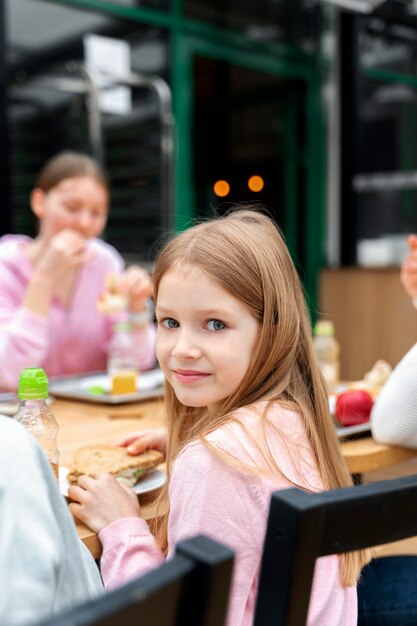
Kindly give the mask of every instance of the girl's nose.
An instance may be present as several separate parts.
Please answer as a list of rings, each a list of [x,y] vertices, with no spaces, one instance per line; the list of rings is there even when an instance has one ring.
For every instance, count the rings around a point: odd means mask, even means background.
[[[79,232],[85,235],[89,235],[91,230],[93,220],[91,215],[90,215],[89,211],[82,211],[77,215],[76,222],[76,227]]]
[[[200,357],[201,351],[198,347],[195,341],[193,340],[191,335],[182,332],[180,333],[172,351],[172,356],[180,360],[189,359],[196,359]]]

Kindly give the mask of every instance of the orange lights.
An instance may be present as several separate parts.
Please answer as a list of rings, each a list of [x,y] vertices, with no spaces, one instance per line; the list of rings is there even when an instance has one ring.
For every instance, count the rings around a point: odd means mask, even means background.
[[[255,175],[250,177],[248,181],[248,185],[249,189],[253,192],[259,192],[263,189],[264,185],[264,181],[262,177],[257,175]]]
[[[231,184],[227,180],[223,179],[218,179],[213,185],[213,191],[216,196],[222,198],[228,196],[231,191]],[[256,193],[261,192],[265,186],[265,182],[261,175],[253,175],[248,178],[246,183],[248,187],[251,192]],[[244,193],[242,187],[245,183],[244,184],[245,178],[243,174],[243,179],[233,181],[232,185],[236,185],[237,188],[236,193]]]
[[[230,190],[230,186],[228,182],[224,180],[217,180],[213,186],[214,193],[219,197],[225,197],[229,194]]]

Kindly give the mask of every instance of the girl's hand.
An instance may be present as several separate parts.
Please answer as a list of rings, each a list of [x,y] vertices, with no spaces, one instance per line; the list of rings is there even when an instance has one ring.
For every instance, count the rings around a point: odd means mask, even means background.
[[[127,452],[132,455],[138,455],[150,449],[157,449],[165,455],[166,454],[167,440],[167,432],[166,428],[159,428],[155,429],[146,429],[134,432],[127,436],[117,441],[116,445],[127,448]]]
[[[409,253],[402,265],[400,277],[404,288],[408,295],[413,298],[417,296],[417,235],[410,235],[408,238]]]
[[[152,294],[152,283],[150,275],[146,269],[132,265],[120,276],[120,289],[123,294],[128,297],[130,310],[140,312],[146,310],[146,303]]]
[[[52,284],[58,284],[60,280],[68,270],[81,265],[92,259],[92,253],[87,250],[87,240],[77,232],[69,229],[65,229],[56,234],[43,248],[39,257],[36,262],[36,268],[38,272],[48,277]]]
[[[137,495],[130,488],[120,484],[111,474],[102,474],[96,479],[86,476],[79,477],[77,485],[71,485],[68,490],[69,497],[73,500],[69,505],[72,514],[91,528],[94,532],[98,533],[114,521],[124,518],[140,516],[140,507]]]

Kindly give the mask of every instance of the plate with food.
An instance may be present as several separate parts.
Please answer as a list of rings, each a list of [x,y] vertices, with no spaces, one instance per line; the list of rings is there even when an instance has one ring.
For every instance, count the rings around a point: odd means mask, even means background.
[[[349,388],[344,386],[339,389],[337,394],[332,394],[329,398],[330,409],[335,421],[337,434],[341,438],[370,432],[370,416],[374,401],[371,395],[367,390],[358,388]]]
[[[59,467],[59,481],[61,493],[68,498],[68,489],[70,484],[76,484],[79,476],[84,475],[95,477],[103,473],[112,474],[121,483],[132,488],[139,496],[161,488],[166,480],[166,472],[158,467],[164,460],[163,454],[156,450],[149,450],[139,455],[132,456],[128,454],[126,448],[117,446],[105,445],[87,445],[75,451],[70,467],[63,466]]]
[[[72,375],[56,378],[51,381],[49,387],[50,391],[54,396],[70,399],[87,401],[95,403],[114,404],[119,404],[142,401],[163,396],[164,390],[164,376],[162,372],[158,367],[154,369],[140,372],[137,376],[137,390],[124,393],[113,393],[111,387],[111,380],[106,372],[99,372],[83,375]],[[121,376],[120,382],[123,383],[125,376]]]
[[[329,401],[330,410],[335,420],[336,428],[339,438],[343,438],[370,433],[371,429],[370,419],[373,406],[375,401],[379,394],[381,389],[388,379],[392,371],[391,366],[385,361],[380,358],[374,365],[370,371],[365,374],[362,380],[346,382],[339,385],[335,393],[329,395]]]

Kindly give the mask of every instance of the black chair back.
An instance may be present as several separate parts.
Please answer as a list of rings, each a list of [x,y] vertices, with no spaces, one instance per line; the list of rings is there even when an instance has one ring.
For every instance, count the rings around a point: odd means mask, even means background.
[[[38,623],[36,626],[191,626],[223,626],[227,610],[234,555],[230,549],[204,536],[197,537],[178,543],[175,556],[159,567],[115,590],[102,595],[71,610]]]
[[[254,626],[302,626],[306,625],[315,562],[318,557],[366,548],[417,535],[417,475],[364,485],[318,493],[306,493],[298,489],[291,489],[275,492],[272,496],[264,546],[254,622]]]

